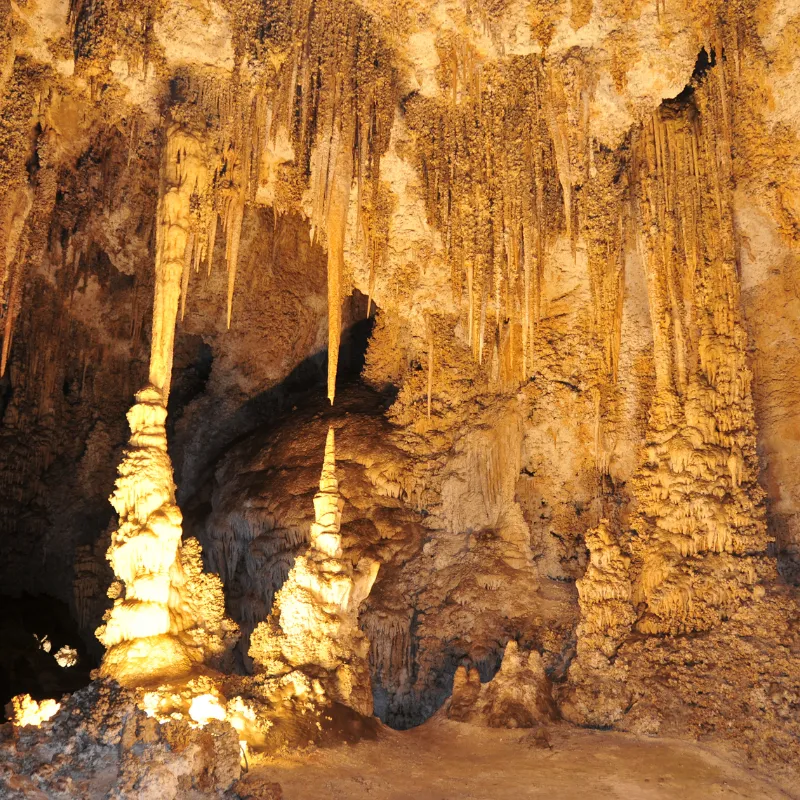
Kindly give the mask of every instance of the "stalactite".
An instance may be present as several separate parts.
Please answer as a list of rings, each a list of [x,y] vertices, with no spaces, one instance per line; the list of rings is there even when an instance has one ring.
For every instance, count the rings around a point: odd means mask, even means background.
[[[328,302],[328,358],[327,395],[331,405],[334,402],[342,321],[342,283],[344,268],[344,246],[349,198],[349,182],[345,183],[345,179],[340,179],[339,184],[333,188],[333,195],[327,219],[328,253],[327,266]]]
[[[158,211],[155,270],[156,274],[149,381],[159,388],[165,404],[169,394],[175,330],[182,280],[185,271],[187,287],[189,274],[190,244],[197,224],[193,214],[193,199],[205,194],[208,184],[206,155],[201,138],[177,123],[167,130],[161,179],[161,188]]]
[[[218,218],[216,210],[212,210],[208,229],[207,238],[208,243],[207,248],[207,275],[210,276],[213,262],[213,256],[216,240]]]
[[[184,262],[181,280],[180,303],[180,318],[183,322],[185,315],[186,299],[188,292],[189,279],[195,250],[199,250],[199,247],[195,245],[194,237],[194,233],[190,231],[184,255]]]
[[[556,238],[564,215],[558,209],[566,190],[559,182],[555,136],[545,112],[550,89],[540,61],[532,57],[516,57],[502,67],[475,68],[477,77],[466,82],[469,91],[459,91],[458,105],[422,97],[409,104],[409,125],[417,136],[417,153],[425,184],[428,213],[431,222],[442,232],[453,275],[455,299],[465,302],[467,340],[479,365],[497,350],[497,380],[507,380],[508,371],[499,364],[519,364],[524,378],[530,375],[532,335],[538,321],[545,242]],[[507,319],[512,331],[503,334]]]
[[[233,300],[238,263],[244,211],[244,202],[243,191],[238,196],[230,200],[223,227],[226,234],[226,259],[228,280],[227,281],[226,317],[226,326],[230,330],[232,315]]]
[[[616,380],[624,294],[624,257],[626,234],[624,210],[629,203],[626,161],[603,148],[594,153],[592,175],[582,190],[581,229],[586,245],[589,275],[593,306],[592,330],[600,345],[602,366],[600,379],[603,383]]]
[[[380,183],[380,157],[387,148],[398,91],[393,59],[372,18],[355,3],[340,3],[333,0],[303,0],[297,3],[265,8],[254,14],[250,8],[235,6],[233,12],[243,54],[250,47],[275,70],[270,82],[239,83],[241,76],[229,85],[180,72],[176,78],[184,95],[214,123],[214,152],[213,205],[204,213],[206,228],[200,232],[211,272],[218,212],[226,235],[226,260],[228,269],[226,322],[230,328],[244,209],[250,202],[269,203],[280,213],[286,209],[303,210],[311,221],[312,236],[328,248],[329,300],[329,398],[333,403],[341,328],[341,298],[346,294],[344,261],[345,235],[351,187],[357,185],[357,216],[364,231],[366,254],[375,270],[381,264],[388,239],[388,190]]]

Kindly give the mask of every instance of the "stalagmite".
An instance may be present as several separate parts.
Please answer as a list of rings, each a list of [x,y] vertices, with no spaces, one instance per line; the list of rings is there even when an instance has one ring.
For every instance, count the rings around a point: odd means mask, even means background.
[[[96,634],[106,648],[100,672],[126,685],[141,685],[150,682],[185,678],[213,658],[223,656],[236,627],[225,620],[222,586],[217,575],[203,574],[199,543],[192,539],[182,543],[181,512],[175,503],[173,478],[165,431],[166,410],[157,387],[149,386],[137,393],[137,401],[128,414],[131,436],[111,501],[119,516],[119,528],[113,533],[107,556],[117,579],[108,592],[115,602]]]
[[[290,678],[297,674],[296,686],[306,686],[310,678],[318,680],[327,699],[345,704],[364,715],[372,714],[372,696],[368,663],[369,642],[358,626],[358,608],[368,595],[377,575],[379,563],[363,557],[355,567],[342,549],[341,518],[344,501],[339,493],[336,475],[334,428],[329,428],[318,493],[314,497],[315,521],[311,526],[310,545],[305,555],[298,556],[283,586],[276,596],[272,615],[252,633],[249,654],[266,676]]]
[[[632,602],[631,558],[623,550],[607,519],[601,519],[596,527],[587,531],[585,541],[591,557],[583,577],[576,582],[581,615],[577,630],[577,657],[570,667],[568,685],[561,711],[569,721],[606,727],[620,720],[631,703],[630,691],[618,673],[612,672],[614,661],[620,648],[629,636],[637,619],[637,615]]]
[[[464,666],[459,666],[454,677],[452,695],[447,712],[449,719],[496,728],[529,728],[555,721],[558,716],[551,692],[551,686],[539,653],[520,651],[517,642],[512,640],[506,644],[500,668],[491,681],[482,684],[477,670],[473,668],[467,671]]]

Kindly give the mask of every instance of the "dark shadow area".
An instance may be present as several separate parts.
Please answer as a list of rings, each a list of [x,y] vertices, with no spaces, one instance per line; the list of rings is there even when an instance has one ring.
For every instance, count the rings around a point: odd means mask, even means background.
[[[71,616],[68,605],[50,596],[24,594],[20,597],[0,596],[0,705],[4,708],[15,695],[27,693],[37,700],[49,698],[59,699],[64,693],[71,693],[90,683],[90,671],[98,665],[86,649],[77,625]],[[77,651],[77,663],[72,666],[60,666],[56,657],[64,646]],[[60,657],[64,660],[68,654],[62,653]]]
[[[203,504],[203,498],[195,496],[208,481],[215,464],[223,454],[266,424],[275,424],[283,414],[315,405],[326,396],[327,384],[328,350],[322,350],[302,360],[280,383],[245,402],[230,419],[216,440],[209,440],[204,455],[204,465],[189,489],[181,492],[182,475],[176,474],[179,505],[197,508]],[[370,318],[366,317],[367,297],[355,289],[353,294],[344,301],[351,306],[343,316],[357,320],[341,332],[337,378],[337,392],[351,385],[360,384],[370,338],[373,330],[376,307],[373,302]],[[183,379],[173,371],[173,386],[178,386]],[[389,402],[394,399],[392,392],[387,390],[386,397]],[[173,453],[173,460],[177,467],[180,462]],[[170,401],[170,414],[172,414],[173,397]]]
[[[346,302],[350,304],[350,318],[357,320],[349,327],[343,331],[339,351],[339,358],[337,374],[337,388],[355,380],[359,380],[365,364],[367,350],[374,326],[375,319],[374,304],[369,317],[367,317],[368,297],[356,289]]]
[[[199,336],[181,336],[176,342],[176,350],[174,357],[173,377],[168,401],[167,432],[168,439],[173,439],[175,424],[179,421],[189,403],[204,391],[211,373],[213,362],[212,348]]]
[[[703,47],[700,51],[697,58],[690,81],[679,94],[672,98],[663,101],[663,105],[670,107],[679,107],[685,105],[691,101],[695,92],[695,88],[705,77],[709,70],[716,66],[717,61],[715,49],[711,48],[710,53]]]
[[[457,668],[462,665],[478,669],[482,684],[491,681],[500,669],[505,646],[499,644],[478,661],[473,661],[456,641],[445,645],[433,674],[433,680],[418,694],[395,695],[383,685],[380,673],[372,673],[374,713],[383,723],[396,730],[407,730],[423,724],[435,714],[452,694],[454,677]],[[418,649],[419,639],[415,630],[416,625],[412,622],[411,639],[411,658],[412,672],[411,685],[416,684],[419,665]]]
[[[14,388],[11,378],[11,365],[0,379],[0,424],[1,424],[13,396]]]

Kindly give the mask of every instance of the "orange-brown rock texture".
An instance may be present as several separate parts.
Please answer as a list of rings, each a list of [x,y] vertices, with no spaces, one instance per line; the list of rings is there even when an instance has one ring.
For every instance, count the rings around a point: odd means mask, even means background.
[[[302,748],[384,736],[425,724],[434,738],[468,725],[491,742],[504,729],[535,728],[521,747],[547,749],[577,727],[613,728],[632,737],[695,739],[740,755],[796,789],[800,782],[800,104],[800,3],[787,0],[0,0],[0,605],[6,618],[0,684],[10,721],[0,731],[0,795],[11,797],[278,797],[268,766]]]

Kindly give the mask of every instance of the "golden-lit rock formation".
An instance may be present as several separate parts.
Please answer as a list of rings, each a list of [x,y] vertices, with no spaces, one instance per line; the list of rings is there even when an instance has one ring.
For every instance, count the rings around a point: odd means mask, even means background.
[[[27,694],[12,698],[13,722],[16,727],[33,726],[38,727],[41,723],[50,719],[58,712],[61,704],[49,698],[41,702],[37,702]]]
[[[526,653],[520,651],[516,642],[511,641],[506,645],[500,668],[490,682],[481,685],[478,669],[459,666],[454,677],[453,691],[448,710],[448,717],[455,720],[487,725],[491,727],[528,728],[549,724],[557,719],[557,710],[551,695],[550,681],[545,674],[543,662],[539,653],[533,651]]]
[[[201,139],[178,124],[174,124],[167,130],[162,170],[158,210],[155,268],[155,290],[149,378],[151,384],[161,390],[164,406],[168,400],[172,373],[175,331],[179,302],[184,308],[190,270],[196,270],[207,249],[213,249],[206,240],[209,228],[199,225],[197,210],[204,203],[208,182],[206,156]],[[216,216],[211,223],[216,227]]]
[[[725,67],[718,65],[720,81],[706,81],[683,107],[663,106],[644,127],[635,145],[635,199],[639,234],[653,320],[655,391],[646,438],[644,463],[636,476],[634,491],[639,502],[638,535],[631,548],[638,565],[633,601],[646,603],[647,609],[636,625],[646,633],[681,632],[706,629],[728,615],[738,604],[752,597],[755,583],[770,568],[760,560],[768,541],[758,471],[750,369],[746,361],[747,337],[742,322],[731,192],[731,133],[724,91]]]
[[[240,761],[379,726],[370,716],[399,729],[467,721],[489,727],[591,725],[650,735],[705,737],[791,770],[800,766],[800,450],[800,66],[797,0],[552,0],[454,3],[435,0],[142,0],[0,0],[0,585],[13,597],[54,595],[83,634],[60,635],[52,613],[14,621],[0,667],[18,725],[0,739],[0,795],[27,769],[31,796],[95,796],[108,757],[117,777],[103,791],[121,797],[225,796],[241,773]],[[74,786],[68,763],[50,762],[52,742],[76,760]],[[38,665],[45,677],[30,684],[19,663]]]
[[[150,384],[140,391],[128,415],[131,436],[111,501],[119,517],[119,528],[112,534],[107,556],[117,580],[108,592],[115,602],[96,634],[107,650],[99,673],[129,686],[186,678],[210,661],[223,655],[236,628],[226,620],[222,584],[217,576],[203,573],[199,544],[195,538],[182,542],[182,515],[176,503],[172,464],[167,449],[166,419],[179,300],[186,290],[185,274],[203,258],[206,244],[192,218],[206,190],[207,178],[201,141],[175,124],[167,132],[158,213],[153,320],[150,363]]]
[[[366,716],[372,714],[372,699],[367,658],[370,643],[358,626],[358,609],[368,595],[378,573],[379,562],[363,557],[354,567],[343,552],[340,532],[343,501],[338,489],[335,459],[335,435],[332,426],[327,435],[324,460],[318,492],[314,497],[315,522],[311,526],[309,552],[298,556],[275,600],[274,609],[269,618],[252,632],[249,654],[260,670],[269,676],[290,677],[298,671],[304,685],[308,678],[319,682],[327,700],[341,703]]]
[[[96,634],[106,648],[100,673],[132,686],[187,677],[207,663],[222,656],[236,636],[235,625],[226,620],[221,582],[217,576],[203,573],[199,544],[194,538],[182,542],[181,512],[175,503],[172,468],[168,453],[165,427],[166,412],[160,391],[151,385],[137,394],[137,401],[128,414],[131,431],[130,444],[119,470],[120,475],[111,501],[119,517],[119,528],[112,534],[108,557],[117,579],[109,591],[115,602]]]
[[[609,528],[607,520],[601,520],[599,526],[586,532],[586,544],[590,554],[590,559],[583,577],[576,582],[581,610],[581,619],[577,631],[577,648],[579,663],[584,661],[591,665],[602,665],[613,656],[630,631],[636,617],[631,599],[632,593],[630,570],[630,558],[623,553]]]

